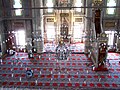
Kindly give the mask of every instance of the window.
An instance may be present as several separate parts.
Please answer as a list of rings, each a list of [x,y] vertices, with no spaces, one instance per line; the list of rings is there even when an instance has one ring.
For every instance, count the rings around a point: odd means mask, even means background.
[[[49,8],[52,7],[53,7],[53,0],[47,0],[46,5],[48,8],[49,6],[48,13],[52,13],[53,11],[54,10]]]
[[[14,0],[14,4],[13,7],[16,8],[22,8],[21,0]],[[15,16],[21,16],[22,14],[22,9],[16,9],[15,12]]]
[[[107,6],[110,7],[116,6],[116,0],[107,0]],[[107,8],[107,9],[106,13],[109,14],[114,15],[112,14],[116,14],[115,13],[116,8]]]
[[[75,7],[81,7],[82,6],[82,2],[81,1],[83,0],[76,0],[75,3]],[[76,8],[77,13],[78,12],[81,12],[81,8]]]

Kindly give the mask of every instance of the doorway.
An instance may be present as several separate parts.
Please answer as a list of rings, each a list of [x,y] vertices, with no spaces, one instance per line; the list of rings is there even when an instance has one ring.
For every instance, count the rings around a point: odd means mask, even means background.
[[[114,43],[114,36],[116,32],[117,31],[105,31],[106,35],[107,33],[108,38],[108,42],[109,48],[107,49],[113,49]]]
[[[25,31],[23,30],[17,30],[19,31],[15,31],[16,44],[16,47],[20,49],[26,48],[25,47],[26,43],[25,42],[25,36],[26,38]]]
[[[49,42],[53,42],[55,39],[55,26],[53,25],[47,25],[46,31],[47,37],[47,41]]]
[[[74,24],[73,37],[73,41],[74,43],[79,42],[83,42],[83,25],[84,27],[83,23],[79,24],[81,23],[76,23]]]

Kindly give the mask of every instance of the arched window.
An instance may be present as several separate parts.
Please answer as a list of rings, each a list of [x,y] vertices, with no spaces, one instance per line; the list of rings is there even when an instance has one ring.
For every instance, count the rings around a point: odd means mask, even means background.
[[[107,0],[107,7],[111,7],[116,6],[116,1],[118,0]],[[107,9],[106,13],[109,14],[114,15],[115,13],[116,8],[107,8]]]
[[[21,0],[14,0],[14,2],[13,7],[16,8],[22,8],[22,4]],[[16,9],[15,12],[15,16],[21,16],[22,14],[22,9]]]

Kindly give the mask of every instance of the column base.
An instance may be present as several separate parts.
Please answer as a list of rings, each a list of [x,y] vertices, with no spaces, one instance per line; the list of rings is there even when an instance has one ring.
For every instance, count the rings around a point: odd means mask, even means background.
[[[108,71],[108,67],[107,69],[106,65],[101,65],[97,67],[93,67],[93,71]]]

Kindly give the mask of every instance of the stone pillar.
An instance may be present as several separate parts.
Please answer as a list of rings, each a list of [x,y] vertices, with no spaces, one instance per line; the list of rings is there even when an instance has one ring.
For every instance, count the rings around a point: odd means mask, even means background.
[[[0,20],[0,44],[2,53],[0,54],[4,55],[6,53],[6,49],[5,36],[3,24],[3,22],[4,21]]]
[[[43,23],[42,25],[43,21],[43,9],[32,9],[33,19],[33,36],[34,40],[33,38],[34,48],[38,49],[37,50],[37,53],[41,53],[43,50],[44,43],[42,42],[44,41],[43,36]],[[41,7],[42,5],[42,0],[32,0],[32,7]]]
[[[90,41],[90,31],[92,19],[92,8],[86,8],[85,22],[85,35],[86,33],[85,40],[85,52],[88,52],[90,44],[89,39]],[[86,0],[86,6],[89,6],[87,7],[92,6],[92,0]]]

